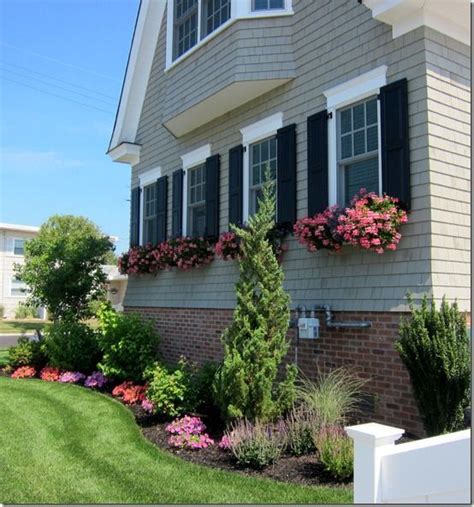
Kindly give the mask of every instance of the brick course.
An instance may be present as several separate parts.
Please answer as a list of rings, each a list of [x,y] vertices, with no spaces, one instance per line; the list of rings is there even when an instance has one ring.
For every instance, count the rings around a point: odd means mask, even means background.
[[[423,436],[421,420],[414,399],[408,374],[394,347],[394,343],[398,337],[399,318],[405,314],[394,312],[334,312],[334,320],[372,320],[372,327],[368,329],[326,329],[324,323],[324,314],[319,314],[321,325],[321,337],[316,340],[300,340],[298,351],[298,366],[307,377],[315,378],[319,371],[323,373],[344,365],[356,368],[362,378],[370,379],[365,389],[373,398],[370,403],[374,408],[364,418],[401,427],[413,434]],[[201,364],[207,360],[221,360],[223,353],[223,347],[220,341],[221,332],[231,323],[232,310],[209,309],[130,307],[125,310],[136,312],[148,319],[152,320],[161,337],[160,351],[164,360],[174,362],[182,355]],[[290,328],[289,335],[292,344],[287,357],[288,361],[294,361],[296,332]]]

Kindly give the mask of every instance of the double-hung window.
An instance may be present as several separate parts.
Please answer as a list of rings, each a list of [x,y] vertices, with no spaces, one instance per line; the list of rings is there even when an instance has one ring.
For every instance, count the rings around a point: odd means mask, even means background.
[[[202,6],[203,10],[202,36],[201,38],[207,36],[228,20],[231,15],[231,0],[203,0],[203,4]]]
[[[26,283],[21,280],[18,276],[14,276],[11,281],[11,288],[10,295],[16,297],[26,296],[29,291],[27,286]]]
[[[256,11],[263,10],[280,9],[284,9],[285,7],[285,0],[252,0],[252,10]]]
[[[23,239],[14,239],[13,244],[13,253],[14,255],[23,256],[24,254],[24,246],[25,240]]]
[[[262,188],[268,177],[272,181],[276,181],[277,161],[277,142],[276,135],[250,145],[250,183],[249,188],[250,194],[249,198],[250,206],[250,214],[257,213],[259,206],[259,202],[262,197]]]
[[[154,183],[143,187],[143,244],[151,243],[153,244],[157,242],[157,205],[156,184]]]
[[[204,235],[206,224],[206,174],[205,165],[203,164],[189,169],[187,178],[188,184],[188,225],[187,230],[189,235],[193,237],[199,237]]]
[[[338,202],[344,205],[348,205],[353,197],[363,188],[371,192],[379,193],[379,154],[378,131],[378,102],[375,96],[341,109],[337,112],[338,146]]]

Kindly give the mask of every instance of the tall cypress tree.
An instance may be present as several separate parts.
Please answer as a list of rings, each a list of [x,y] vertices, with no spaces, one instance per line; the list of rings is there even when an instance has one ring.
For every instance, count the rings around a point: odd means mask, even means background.
[[[269,177],[263,189],[263,197],[259,202],[259,211],[249,219],[248,227],[244,229],[235,226],[231,227],[241,240],[240,277],[236,286],[237,302],[231,325],[222,336],[225,352],[223,364],[217,373],[214,385],[216,397],[223,415],[227,420],[244,417],[253,420],[267,421],[276,417],[292,404],[294,397],[294,384],[297,371],[295,365],[287,365],[286,376],[282,381],[277,381],[278,369],[289,348],[289,342],[286,337],[290,318],[290,298],[283,288],[284,274],[270,243],[268,237],[275,225],[275,206],[274,184],[269,182]]]

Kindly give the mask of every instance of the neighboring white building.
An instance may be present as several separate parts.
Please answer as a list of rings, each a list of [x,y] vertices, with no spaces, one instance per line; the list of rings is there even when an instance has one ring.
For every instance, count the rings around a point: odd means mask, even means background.
[[[107,276],[107,280],[106,284],[107,288],[107,300],[111,303],[113,308],[118,311],[123,311],[123,302],[127,286],[128,276],[120,274],[117,266],[113,265],[104,265],[103,269]]]
[[[28,295],[26,285],[15,275],[14,264],[22,264],[24,261],[24,243],[37,235],[40,227],[12,224],[8,224],[0,223],[0,305],[3,309],[4,316],[11,318],[15,316],[15,311],[19,303],[25,301]]]

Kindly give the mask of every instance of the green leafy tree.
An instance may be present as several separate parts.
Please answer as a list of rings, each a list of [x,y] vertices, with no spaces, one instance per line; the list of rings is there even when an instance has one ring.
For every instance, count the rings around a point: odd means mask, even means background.
[[[470,344],[465,317],[459,310],[456,303],[450,305],[444,297],[439,311],[433,299],[429,305],[426,296],[422,300],[419,308],[415,308],[411,296],[409,300],[411,319],[403,319],[400,326],[400,339],[395,346],[408,370],[419,410],[428,436],[432,436],[461,429],[463,425],[464,410],[469,401],[470,371]]]
[[[236,285],[237,301],[232,323],[222,336],[225,352],[224,361],[216,375],[214,386],[216,398],[223,415],[227,420],[244,417],[250,420],[266,421],[276,417],[291,405],[294,399],[295,391],[294,384],[297,372],[295,365],[288,365],[285,378],[281,381],[277,380],[279,366],[288,351],[289,343],[286,337],[290,318],[290,298],[283,288],[284,274],[268,239],[269,233],[274,228],[275,200],[272,182],[264,185],[263,193],[258,212],[249,219],[248,228],[231,227],[241,241],[240,278]]]
[[[109,238],[103,234],[94,223],[84,217],[54,215],[41,226],[38,236],[25,243],[25,265],[16,267],[17,273],[31,290],[29,301],[36,306],[45,306],[54,320],[66,318],[74,320],[90,316],[90,303],[99,297],[103,293],[106,276],[101,268],[108,253],[114,248]]]

